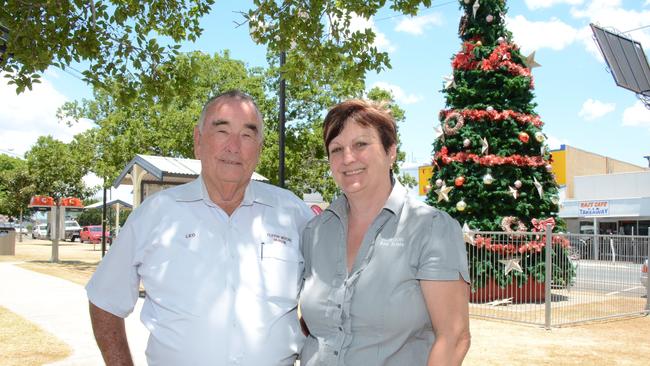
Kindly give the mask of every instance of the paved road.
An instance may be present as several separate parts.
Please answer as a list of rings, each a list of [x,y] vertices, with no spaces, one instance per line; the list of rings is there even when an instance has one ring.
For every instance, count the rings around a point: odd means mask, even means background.
[[[640,273],[641,265],[627,262],[615,262],[584,260],[579,260],[577,268],[576,288],[601,292],[606,293],[616,293],[621,295],[634,296],[644,296],[646,292],[640,281]]]
[[[0,305],[25,318],[54,335],[70,346],[73,351],[69,358],[52,364],[59,366],[84,366],[103,365],[102,359],[93,337],[88,312],[88,305],[85,291],[82,286],[59,278],[23,269],[11,263],[0,262]],[[136,365],[146,365],[146,360],[144,356],[148,334],[146,329],[139,320],[139,315],[142,304],[140,299],[133,314],[126,319],[127,334]]]

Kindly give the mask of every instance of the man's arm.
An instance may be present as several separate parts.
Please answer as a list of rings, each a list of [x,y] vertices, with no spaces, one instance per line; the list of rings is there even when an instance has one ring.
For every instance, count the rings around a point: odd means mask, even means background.
[[[95,338],[105,363],[108,366],[132,366],[133,362],[130,351],[126,335],[124,319],[110,313],[100,308],[89,302],[91,322]]]

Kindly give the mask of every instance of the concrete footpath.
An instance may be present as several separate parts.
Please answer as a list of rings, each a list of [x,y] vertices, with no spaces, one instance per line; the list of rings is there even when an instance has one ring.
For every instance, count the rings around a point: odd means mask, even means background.
[[[70,346],[72,354],[66,359],[50,365],[82,366],[103,365],[103,361],[94,339],[90,322],[87,297],[83,287],[70,281],[24,269],[17,266],[13,263],[6,263],[0,262],[0,305],[36,324]],[[138,301],[135,310],[126,320],[127,335],[134,359],[135,365],[146,365],[146,359],[144,353],[149,333],[139,319],[139,315],[142,304],[142,299]]]

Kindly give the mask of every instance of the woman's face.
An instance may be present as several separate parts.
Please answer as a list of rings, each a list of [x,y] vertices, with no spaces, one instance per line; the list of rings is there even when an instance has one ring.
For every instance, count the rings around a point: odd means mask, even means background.
[[[328,147],[330,167],[335,181],[341,190],[348,195],[360,192],[381,192],[390,187],[389,171],[395,159],[396,153],[395,144],[385,151],[378,133],[372,126],[365,127],[355,122],[346,121],[343,129],[339,135],[332,139]]]

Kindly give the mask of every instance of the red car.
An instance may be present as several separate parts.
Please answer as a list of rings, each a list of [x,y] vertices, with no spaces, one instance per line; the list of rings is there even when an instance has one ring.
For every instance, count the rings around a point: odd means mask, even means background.
[[[102,225],[92,225],[90,226],[83,226],[80,233],[80,241],[83,243],[87,242],[90,243],[100,243],[102,239]],[[110,244],[110,235],[107,230],[105,234],[106,236],[106,241]]]

